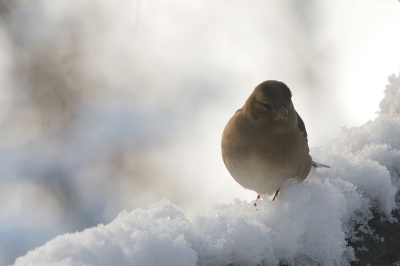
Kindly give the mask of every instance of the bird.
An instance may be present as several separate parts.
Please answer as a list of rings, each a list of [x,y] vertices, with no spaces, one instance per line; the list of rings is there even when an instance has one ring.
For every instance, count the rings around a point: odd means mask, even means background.
[[[258,85],[247,99],[243,107],[236,112],[226,125],[222,134],[221,147],[223,161],[228,171],[238,184],[247,189],[255,191],[258,195],[255,204],[262,194],[274,195],[273,202],[288,179],[295,179],[300,183],[306,179],[312,167],[318,168],[323,167],[329,168],[329,166],[313,161],[309,153],[308,137],[304,122],[295,109],[292,100],[292,93],[288,86],[282,82],[274,80],[267,80]]]

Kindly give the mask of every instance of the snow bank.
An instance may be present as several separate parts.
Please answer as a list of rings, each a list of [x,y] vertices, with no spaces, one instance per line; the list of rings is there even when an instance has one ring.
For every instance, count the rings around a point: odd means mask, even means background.
[[[347,238],[358,242],[357,234],[359,230],[373,234],[368,227],[367,221],[372,218],[372,209],[387,219],[395,221],[391,214],[396,207],[395,196],[399,186],[400,148],[400,110],[398,106],[400,95],[400,78],[392,76],[385,92],[386,97],[381,104],[381,112],[378,118],[358,128],[344,129],[342,134],[334,141],[332,151],[324,151],[320,148],[314,148],[311,152],[315,160],[330,165],[330,169],[313,170],[303,184],[292,184],[283,190],[274,203],[264,196],[255,210],[252,202],[236,200],[231,205],[215,205],[207,213],[196,213],[193,217],[189,217],[165,198],[145,210],[137,209],[131,212],[122,212],[113,222],[80,232],[59,236],[40,247],[17,259],[14,265],[257,265],[276,265],[280,263],[307,265],[347,265],[355,259],[353,248],[347,246]]]

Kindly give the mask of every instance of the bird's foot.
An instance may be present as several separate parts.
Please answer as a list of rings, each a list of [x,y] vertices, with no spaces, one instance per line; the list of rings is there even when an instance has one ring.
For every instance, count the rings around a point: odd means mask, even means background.
[[[260,197],[260,195],[258,195],[255,201],[254,206],[255,208],[257,206],[257,202]]]
[[[275,199],[279,193],[281,191],[278,189],[275,194],[272,200],[273,201],[275,201]]]

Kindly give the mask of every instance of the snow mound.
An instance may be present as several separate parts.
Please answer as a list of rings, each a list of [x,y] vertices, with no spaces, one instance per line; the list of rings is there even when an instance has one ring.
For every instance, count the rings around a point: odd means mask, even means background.
[[[395,116],[399,116],[400,114],[400,79],[393,74],[388,78],[389,82],[389,83],[386,87],[385,92],[385,96],[383,100],[382,100],[380,104],[381,114],[387,114],[393,117]]]
[[[357,237],[357,231],[374,234],[369,228],[367,223],[373,216],[372,210],[390,221],[395,221],[390,213],[397,208],[395,197],[399,187],[400,159],[400,129],[399,104],[400,86],[399,77],[390,77],[390,83],[385,91],[386,96],[381,105],[381,112],[378,118],[358,128],[344,129],[342,134],[334,141],[332,151],[324,151],[320,148],[314,148],[310,151],[316,161],[330,165],[330,169],[313,170],[303,184],[291,184],[283,190],[274,203],[264,196],[255,209],[252,202],[236,200],[231,204],[212,206],[208,212],[198,213],[189,217],[165,198],[145,210],[137,208],[131,212],[122,212],[114,221],[107,225],[102,225],[72,234],[59,236],[40,247],[17,259],[14,265],[258,265],[276,265],[280,263],[292,265],[347,265],[355,259],[353,248],[347,245],[347,240],[360,241]]]

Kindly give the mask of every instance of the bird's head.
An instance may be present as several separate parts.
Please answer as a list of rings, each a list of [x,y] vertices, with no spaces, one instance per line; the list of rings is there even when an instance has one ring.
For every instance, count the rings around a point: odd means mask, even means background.
[[[273,130],[279,131],[286,130],[294,130],[297,126],[297,115],[291,100],[292,95],[290,89],[282,82],[272,80],[268,80],[258,85],[248,99],[243,108],[244,112],[249,115],[254,122],[269,127]]]

